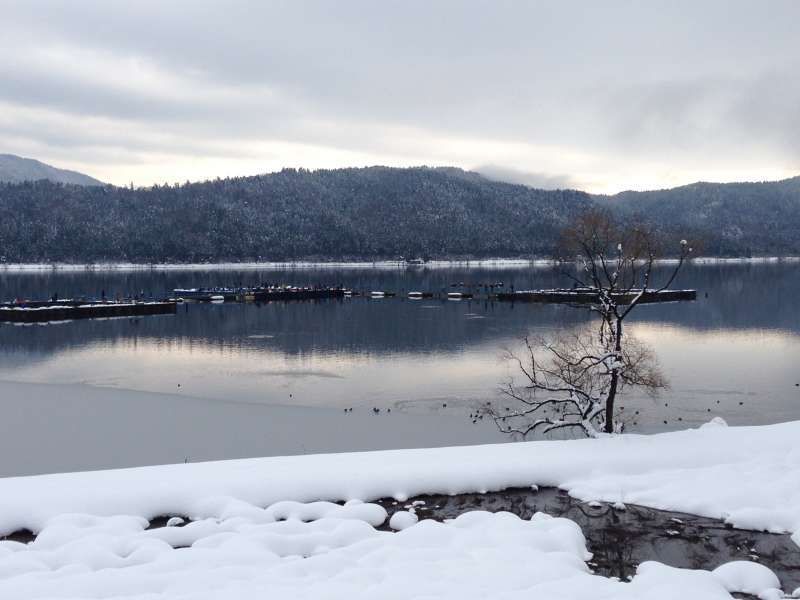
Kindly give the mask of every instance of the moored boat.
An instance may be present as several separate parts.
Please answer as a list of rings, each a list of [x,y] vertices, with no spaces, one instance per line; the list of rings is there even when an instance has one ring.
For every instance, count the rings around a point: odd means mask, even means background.
[[[474,296],[472,293],[464,292],[449,292],[447,295],[448,299],[453,300],[470,299]]]

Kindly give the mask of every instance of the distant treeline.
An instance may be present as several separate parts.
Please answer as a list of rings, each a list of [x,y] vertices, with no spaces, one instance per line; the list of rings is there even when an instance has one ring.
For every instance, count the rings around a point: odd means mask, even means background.
[[[753,183],[697,183],[672,189],[641,192],[625,192],[612,196],[595,197],[598,203],[609,208],[623,218],[638,217],[671,234],[701,240],[703,254],[713,256],[729,256],[800,255],[800,176],[782,181]]]
[[[487,180],[479,175],[450,168],[373,168],[311,171],[290,169],[267,175],[137,189],[103,186],[87,187],[42,181],[0,185],[0,254],[5,262],[97,262],[101,261],[184,262],[313,259],[391,259],[399,256],[433,258],[528,257],[553,255],[561,229],[579,213],[597,205],[606,205],[626,218],[637,215],[676,235],[702,237],[706,254],[737,256],[752,254],[800,254],[800,179],[758,184],[698,184],[672,190],[598,197],[571,190],[547,191]]]

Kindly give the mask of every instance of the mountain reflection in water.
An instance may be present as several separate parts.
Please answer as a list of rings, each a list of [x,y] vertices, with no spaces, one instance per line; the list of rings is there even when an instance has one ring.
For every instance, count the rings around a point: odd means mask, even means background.
[[[518,349],[523,335],[548,333],[589,323],[589,312],[563,305],[513,304],[485,300],[406,300],[407,291],[449,292],[454,284],[476,285],[503,282],[506,290],[569,286],[569,280],[552,268],[357,269],[89,272],[0,273],[0,295],[3,299],[60,296],[143,293],[160,297],[173,288],[271,283],[339,285],[362,291],[387,290],[398,292],[395,298],[259,304],[183,304],[174,316],[72,322],[42,326],[0,326],[0,381],[61,386],[75,385],[108,390],[128,390],[185,396],[184,418],[191,419],[191,397],[216,402],[219,435],[230,437],[230,451],[203,457],[218,458],[269,452],[269,447],[237,448],[235,426],[227,427],[227,405],[345,408],[394,410],[394,414],[450,416],[458,424],[452,435],[464,443],[498,440],[486,422],[472,427],[466,416],[476,403],[497,399],[497,387],[514,372],[501,358],[505,349]],[[692,426],[718,414],[733,424],[757,424],[800,418],[800,319],[796,306],[800,288],[797,264],[757,264],[689,265],[680,275],[675,287],[698,289],[698,301],[641,306],[632,314],[629,331],[654,347],[672,387],[656,398],[630,396],[624,402],[639,411],[637,430],[654,431]],[[434,445],[439,441],[433,435],[408,438],[411,445]],[[30,418],[15,407],[16,425],[24,427]],[[4,396],[6,409],[17,401]]]

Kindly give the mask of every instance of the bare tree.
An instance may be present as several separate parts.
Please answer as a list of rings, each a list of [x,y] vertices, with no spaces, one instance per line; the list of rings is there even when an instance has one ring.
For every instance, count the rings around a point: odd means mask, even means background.
[[[591,297],[591,303],[583,305],[599,317],[599,327],[549,340],[525,340],[527,355],[524,360],[511,353],[508,358],[516,363],[523,377],[522,386],[512,381],[501,391],[519,407],[501,410],[489,405],[486,410],[502,431],[525,435],[536,430],[547,432],[559,429],[578,428],[589,436],[622,432],[623,424],[617,414],[616,399],[625,387],[641,387],[652,394],[666,385],[652,351],[624,332],[625,320],[644,299],[650,300],[670,287],[693,250],[684,239],[677,243],[677,256],[659,283],[654,281],[654,267],[666,245],[653,230],[641,225],[620,226],[604,211],[591,211],[579,218],[562,236],[562,270],[584,297]]]

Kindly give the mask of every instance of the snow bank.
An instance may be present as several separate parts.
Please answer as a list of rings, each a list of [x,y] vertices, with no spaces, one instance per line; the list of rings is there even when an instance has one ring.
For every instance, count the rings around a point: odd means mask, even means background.
[[[800,539],[800,421],[759,427],[729,427],[716,423],[696,429],[647,436],[630,434],[593,440],[549,441],[445,448],[263,458],[0,479],[0,535],[24,528],[39,531],[49,519],[68,512],[105,516],[133,515],[149,519],[161,515],[181,515],[193,518],[221,517],[229,504],[238,500],[262,507],[281,501],[366,500],[392,496],[400,501],[421,493],[467,493],[537,485],[561,487],[578,499],[636,504],[723,519],[737,527],[795,533],[795,542]]]
[[[399,531],[407,528],[417,523],[419,519],[414,512],[406,511],[397,511],[391,517],[389,525],[392,529]]]
[[[384,507],[362,501],[391,495],[401,501],[418,493],[480,492],[514,486],[559,485],[583,500],[641,504],[723,518],[737,525],[777,531],[800,531],[800,422],[758,427],[729,428],[718,420],[699,429],[648,436],[628,435],[591,440],[538,442],[451,448],[269,458],[2,479],[0,483],[0,528],[5,533],[25,527],[39,533],[31,544],[0,540],[0,599],[123,598],[130,600],[276,598],[307,599],[506,598],[653,600],[728,600],[732,591],[748,592],[766,600],[782,597],[775,574],[755,563],[732,562],[710,571],[677,569],[653,562],[642,563],[629,583],[592,574],[585,562],[591,558],[579,527],[574,522],[538,513],[527,521],[509,513],[468,512],[446,523],[418,519],[413,503],[393,515],[390,526],[398,532],[377,530],[388,519]],[[154,516],[171,516],[166,527],[146,529]]]
[[[724,585],[727,591],[754,594],[760,594],[765,590],[776,589],[780,587],[780,582],[774,573],[768,568],[758,563],[743,561],[732,561],[714,569],[712,573],[718,581]]]
[[[246,598],[305,599],[367,599],[448,598],[463,600],[494,598],[601,599],[632,600],[701,600],[730,599],[726,589],[746,588],[764,595],[774,591],[774,577],[731,563],[714,572],[673,569],[656,563],[644,563],[629,584],[591,574],[585,562],[591,558],[579,527],[574,522],[537,513],[528,522],[510,513],[468,512],[445,524],[426,519],[397,533],[379,531],[358,518],[360,512],[373,516],[384,509],[376,505],[356,504],[350,514],[332,512],[332,506],[293,505],[263,509],[240,502],[237,515],[222,519],[205,519],[182,526],[145,530],[146,520],[135,517],[94,517],[86,515],[63,515],[50,520],[35,541],[27,545],[0,540],[0,597],[11,599],[123,598],[130,600],[181,598],[225,600]],[[306,522],[295,516],[276,521],[275,514],[284,514],[321,515],[317,520]]]

